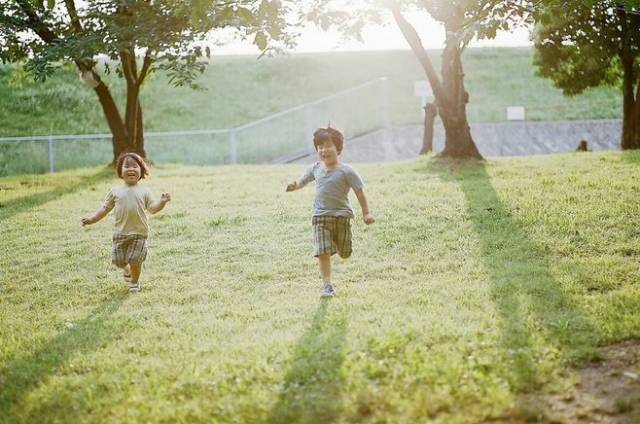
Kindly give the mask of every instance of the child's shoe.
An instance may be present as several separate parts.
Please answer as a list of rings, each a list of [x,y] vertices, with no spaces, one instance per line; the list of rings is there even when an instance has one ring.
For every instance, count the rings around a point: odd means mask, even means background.
[[[130,283],[129,286],[128,291],[131,292],[138,292],[141,290],[140,285],[139,283]]]
[[[321,298],[329,298],[334,296],[335,295],[335,291],[330,283],[326,283],[321,293]]]

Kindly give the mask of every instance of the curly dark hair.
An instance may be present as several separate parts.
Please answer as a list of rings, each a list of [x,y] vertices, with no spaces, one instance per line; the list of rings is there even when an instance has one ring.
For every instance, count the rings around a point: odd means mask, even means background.
[[[130,158],[137,162],[141,170],[141,174],[140,179],[143,179],[149,175],[149,167],[141,156],[135,153],[131,152],[125,152],[121,153],[116,162],[116,173],[119,178],[123,178],[122,175],[122,167],[124,162],[126,158]]]
[[[335,146],[337,150],[338,154],[340,154],[343,148],[344,141],[344,137],[342,133],[338,130],[329,126],[326,128],[319,128],[314,132],[313,137],[313,141],[316,151],[318,150],[319,146],[323,144],[327,141],[331,141]]]

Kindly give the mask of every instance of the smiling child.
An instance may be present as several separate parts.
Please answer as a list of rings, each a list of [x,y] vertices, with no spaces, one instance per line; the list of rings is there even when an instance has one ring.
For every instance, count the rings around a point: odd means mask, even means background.
[[[145,210],[153,214],[162,210],[171,197],[170,193],[163,193],[158,201],[154,201],[150,190],[138,184],[139,181],[149,175],[148,167],[142,158],[134,153],[124,153],[119,156],[116,165],[116,174],[125,181],[123,186],[113,187],[107,195],[101,207],[90,217],[81,218],[82,226],[90,225],[102,220],[113,208],[115,225],[113,235],[112,260],[115,265],[124,270],[124,278],[129,281],[129,292],[136,292],[140,290],[139,278],[143,263],[147,255],[147,239],[149,231]]]
[[[349,191],[353,189],[360,204],[364,222],[368,225],[375,222],[375,218],[369,211],[367,199],[363,190],[364,184],[359,174],[349,165],[339,162],[338,157],[343,148],[344,138],[341,132],[332,127],[317,129],[314,133],[313,143],[320,160],[309,167],[300,179],[287,185],[286,191],[290,192],[300,189],[315,179],[316,185],[316,191],[312,216],[314,256],[318,258],[323,287],[321,297],[332,297],[336,294],[331,281],[331,256],[337,252],[342,259],[348,258],[352,252],[351,218],[355,217],[348,198]]]

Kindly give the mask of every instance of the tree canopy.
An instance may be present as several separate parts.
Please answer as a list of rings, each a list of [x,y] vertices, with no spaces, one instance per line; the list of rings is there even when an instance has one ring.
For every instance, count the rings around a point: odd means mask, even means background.
[[[198,59],[210,55],[210,49],[203,46],[213,29],[234,28],[245,37],[251,37],[261,50],[272,48],[274,42],[289,44],[292,38],[285,30],[286,24],[284,18],[287,9],[281,2],[273,0],[206,1],[162,0],[91,0],[77,4],[74,0],[9,0],[1,0],[0,5],[0,58],[4,62],[26,61],[28,69],[39,79],[44,79],[57,67],[68,61],[79,62],[84,68],[94,64],[98,54],[117,62],[130,53],[144,58],[146,67],[165,69],[172,75],[172,81],[178,85],[191,83],[203,65]],[[115,71],[126,78],[126,68],[117,67]]]
[[[563,3],[562,7],[553,3],[540,11],[534,33],[536,52],[534,61],[541,76],[552,79],[555,85],[569,95],[576,95],[591,87],[596,87],[604,84],[615,85],[621,82],[623,75],[622,60],[637,61],[640,56],[640,11],[633,15],[616,1],[603,1],[595,3],[575,1]]]
[[[534,34],[535,53],[534,62],[538,70],[538,74],[553,81],[555,85],[568,95],[580,94],[586,89],[603,85],[619,85],[623,91],[623,125],[622,148],[640,148],[640,2],[629,0],[625,2],[606,0],[604,1],[549,1],[539,7],[536,13],[536,24]]]

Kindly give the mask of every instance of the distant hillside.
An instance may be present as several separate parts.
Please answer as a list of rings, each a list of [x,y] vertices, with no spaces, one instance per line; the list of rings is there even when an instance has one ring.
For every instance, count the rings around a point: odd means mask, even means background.
[[[222,128],[239,125],[304,102],[324,96],[380,76],[388,76],[391,81],[393,123],[397,125],[418,123],[422,120],[419,102],[413,95],[413,80],[425,78],[414,56],[408,51],[300,54],[255,60],[252,56],[216,57],[199,82],[207,90],[201,91],[167,86],[164,74],[155,74],[145,86],[142,96],[146,129],[152,131]],[[472,121],[494,121],[504,119],[504,107],[515,104],[527,106],[528,120],[559,119],[615,118],[620,116],[620,92],[614,88],[599,88],[584,95],[568,99],[548,81],[534,76],[531,58],[532,50],[528,48],[485,48],[469,50],[464,56],[467,87],[471,97],[469,116]],[[71,69],[59,72],[44,84],[30,82],[20,88],[16,88],[13,68],[0,65],[0,136],[62,134],[103,132],[107,129],[94,93],[79,82],[76,72]],[[114,76],[107,78],[114,90],[122,99],[123,83]],[[431,51],[431,55],[439,68],[439,51]]]

